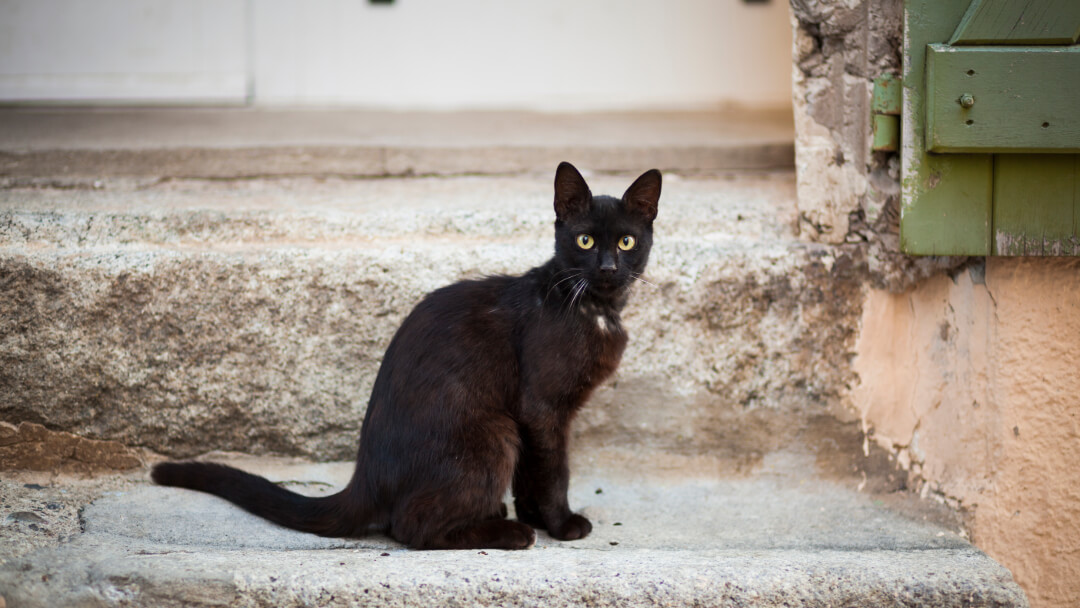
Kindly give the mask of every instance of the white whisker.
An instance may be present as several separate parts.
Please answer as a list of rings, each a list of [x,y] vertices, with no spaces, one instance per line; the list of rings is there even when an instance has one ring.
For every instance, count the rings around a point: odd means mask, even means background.
[[[587,279],[582,278],[576,287],[573,299],[571,300],[571,304],[570,309],[572,309],[588,287],[588,283]]]
[[[588,287],[588,280],[582,277],[572,288],[569,295],[569,304],[563,312],[564,316],[573,310],[581,296]]]
[[[655,289],[659,287],[659,286],[651,282],[644,279],[639,275],[631,273],[631,278],[636,281],[646,284]]]
[[[550,286],[546,294],[545,293],[544,303],[546,303],[548,298],[555,289],[560,285],[565,282],[573,280],[582,276],[582,272],[578,269],[567,269],[555,274],[557,275],[569,272],[573,273],[566,277],[561,279]]]

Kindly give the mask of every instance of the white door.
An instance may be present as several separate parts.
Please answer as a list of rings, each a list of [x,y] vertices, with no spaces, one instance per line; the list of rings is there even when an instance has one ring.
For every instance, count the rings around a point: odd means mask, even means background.
[[[0,101],[25,101],[157,103],[244,103],[249,95],[248,0],[4,0],[0,0]]]

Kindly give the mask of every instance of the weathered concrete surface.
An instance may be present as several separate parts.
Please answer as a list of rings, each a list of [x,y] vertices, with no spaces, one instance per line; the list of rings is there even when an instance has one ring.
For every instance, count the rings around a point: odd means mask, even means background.
[[[382,352],[401,319],[424,293],[461,277],[522,271],[547,259],[551,250],[550,174],[515,177],[347,180],[174,181],[152,184],[108,180],[101,189],[12,188],[0,192],[0,419],[13,423],[29,421],[89,438],[117,441],[181,457],[212,448],[305,455],[319,459],[351,458],[368,395]],[[597,394],[579,421],[578,431],[599,441],[648,440],[704,451],[735,440],[729,426],[757,409],[790,413],[792,422],[825,413],[844,418],[843,398],[853,378],[848,362],[861,307],[857,264],[827,248],[795,242],[792,175],[778,174],[667,179],[647,284],[640,284],[624,316],[633,338],[617,377]],[[594,191],[621,193],[627,178],[593,176]]]
[[[880,75],[901,73],[902,0],[791,0],[793,32],[793,101],[796,130],[795,145],[801,234],[810,240],[859,249],[876,287],[899,293],[928,277],[963,263],[964,257],[910,257],[899,253],[900,155],[871,150],[870,107],[873,79]]]
[[[124,470],[140,467],[142,463],[139,452],[117,442],[92,440],[62,432],[50,431],[42,425],[26,422],[15,425],[0,421],[0,470],[30,470],[90,474],[98,472]]]
[[[277,528],[213,497],[139,482],[111,483],[104,495],[82,511],[83,533],[51,547],[0,556],[0,590],[10,606],[262,606],[547,605],[647,606],[700,605],[733,606],[981,606],[1020,607],[1028,604],[1010,574],[961,538],[945,513],[897,496],[876,498],[856,492],[850,479],[830,481],[818,477],[806,453],[773,453],[750,478],[721,478],[689,474],[684,462],[665,472],[664,457],[634,471],[610,465],[622,455],[593,453],[589,462],[579,462],[570,501],[594,522],[593,535],[579,542],[556,542],[541,533],[536,548],[521,552],[485,551],[415,552],[379,536],[356,540],[326,539]],[[247,458],[225,459],[311,494],[329,493],[351,473],[349,464],[316,465]],[[3,534],[22,523],[9,523]]]
[[[867,302],[855,365],[863,383],[855,389],[855,401],[877,442],[896,453],[909,473],[911,487],[944,494],[970,514],[968,525],[979,546],[1010,567],[1037,606],[1072,607],[1080,595],[1080,529],[1080,473],[1073,464],[1080,456],[1080,305],[1080,260],[1070,258],[1048,259],[991,258],[951,276],[936,277],[902,296],[875,291]]]
[[[871,223],[896,192],[875,191],[875,174],[892,172],[894,181],[898,166],[895,155],[875,154],[870,150],[870,95],[872,79],[882,73],[899,73],[900,63],[899,50],[901,18],[900,0],[840,2],[828,0],[792,0],[794,29],[794,72],[800,207],[803,224],[814,238],[837,244],[845,242],[851,226],[851,215],[869,209]],[[881,36],[867,36],[872,31]]]
[[[306,111],[218,109],[78,109],[0,108],[0,178],[19,182],[41,178],[56,180],[115,177],[222,178],[281,176],[377,176],[522,173],[570,159],[580,167],[598,171],[627,171],[652,167],[689,173],[736,169],[789,169],[793,163],[793,129],[789,111],[646,112],[567,114],[520,112],[461,112],[405,113],[346,110]]]

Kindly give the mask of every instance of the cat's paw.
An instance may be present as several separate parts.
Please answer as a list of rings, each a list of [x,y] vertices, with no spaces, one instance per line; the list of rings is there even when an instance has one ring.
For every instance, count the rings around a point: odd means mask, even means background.
[[[518,550],[527,549],[533,547],[536,541],[536,532],[531,527],[526,525],[518,533],[513,535],[509,540],[507,549]]]
[[[592,528],[591,522],[583,516],[576,514],[571,514],[561,525],[556,528],[549,527],[549,534],[559,540],[577,540],[585,537],[591,532]]]

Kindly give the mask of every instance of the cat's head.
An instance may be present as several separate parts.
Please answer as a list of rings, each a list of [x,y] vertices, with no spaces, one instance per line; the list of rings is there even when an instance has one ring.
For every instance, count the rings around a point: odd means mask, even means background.
[[[574,166],[564,161],[557,168],[555,179],[555,241],[556,258],[562,267],[580,271],[590,293],[602,297],[617,297],[644,271],[652,244],[652,224],[657,214],[662,181],[660,171],[653,169],[639,176],[620,198],[593,195],[582,176]]]

